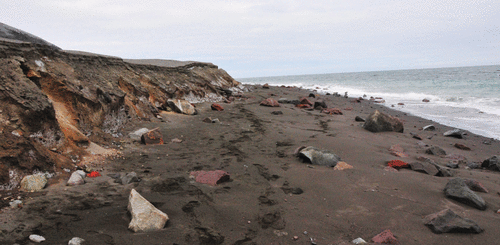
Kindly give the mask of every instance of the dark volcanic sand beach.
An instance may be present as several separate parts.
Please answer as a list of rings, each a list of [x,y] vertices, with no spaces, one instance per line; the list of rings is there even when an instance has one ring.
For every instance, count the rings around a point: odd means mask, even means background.
[[[487,202],[487,209],[482,211],[446,198],[442,190],[452,177],[436,177],[406,169],[393,172],[384,170],[388,161],[398,159],[408,162],[415,162],[417,157],[425,156],[444,166],[450,159],[425,154],[425,150],[410,133],[419,134],[427,145],[441,147],[449,154],[461,154],[471,162],[480,162],[500,153],[500,145],[498,141],[470,134],[464,140],[441,135],[450,128],[369,102],[353,103],[353,99],[322,95],[311,101],[325,100],[328,107],[340,108],[344,115],[326,115],[317,110],[309,111],[286,104],[273,108],[258,105],[267,97],[295,99],[308,96],[310,92],[293,88],[251,86],[253,91],[245,94],[250,98],[222,104],[224,112],[212,111],[209,103],[197,104],[198,114],[191,116],[167,112],[161,114],[165,122],[155,121],[127,125],[123,135],[140,128],[159,128],[164,137],[165,145],[145,145],[123,138],[121,145],[122,156],[110,158],[96,167],[101,172],[101,177],[87,178],[85,186],[65,186],[69,174],[61,176],[40,193],[28,194],[22,209],[4,208],[0,214],[1,226],[6,238],[13,238],[12,234],[40,234],[47,239],[43,244],[67,244],[72,237],[81,237],[89,244],[310,244],[312,239],[316,244],[351,244],[352,240],[360,237],[367,241],[388,228],[402,244],[497,244],[500,218],[496,211],[500,208],[500,173],[482,169],[467,170],[464,165],[452,171],[456,177],[475,179],[488,189],[490,193],[477,193]],[[135,233],[127,229],[130,219],[127,213],[128,196],[132,187],[171,218],[161,232]],[[478,234],[435,234],[424,225],[423,217],[448,208],[463,217],[474,220],[485,232]],[[330,167],[316,166],[304,162],[293,155],[294,150],[301,146],[311,146],[332,151],[355,168],[338,171]],[[376,109],[404,120],[405,133],[389,132],[373,133],[361,128],[362,123],[354,121],[356,116],[366,117]],[[231,180],[214,187],[198,183],[189,178],[190,171],[220,169],[230,173]],[[137,172],[142,181],[126,185],[116,184],[109,174]],[[391,155],[388,149],[395,144],[402,146],[409,157],[401,158]],[[281,189],[286,182],[290,188],[302,188],[302,194],[287,194]],[[454,147],[455,142],[470,146],[471,151],[460,150]],[[434,123],[437,131],[420,131],[421,127]],[[205,117],[218,118],[221,123],[203,123]],[[18,244],[30,244],[27,235]],[[283,115],[273,115],[272,111],[282,111]],[[181,143],[170,142],[175,138],[182,139]],[[0,244],[15,244],[12,239]]]

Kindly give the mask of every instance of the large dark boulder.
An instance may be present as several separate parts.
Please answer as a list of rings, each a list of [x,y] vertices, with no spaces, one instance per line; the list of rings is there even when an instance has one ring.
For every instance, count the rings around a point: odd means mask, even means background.
[[[478,226],[475,222],[467,218],[463,218],[455,213],[451,209],[447,209],[441,211],[437,213],[432,214],[425,217],[425,225],[429,227],[433,232],[438,234],[445,233],[480,233],[484,230]]]
[[[399,119],[375,110],[372,114],[369,115],[364,124],[363,127],[365,129],[372,132],[376,132],[393,131],[403,133],[404,129],[403,122]]]
[[[444,190],[446,196],[451,199],[458,201],[481,210],[486,210],[486,204],[483,198],[482,198],[472,191],[468,186],[466,180],[459,178],[454,178],[447,183]]]
[[[498,156],[494,156],[490,158],[483,161],[483,164],[482,162],[481,167],[496,171],[500,171],[500,162]]]

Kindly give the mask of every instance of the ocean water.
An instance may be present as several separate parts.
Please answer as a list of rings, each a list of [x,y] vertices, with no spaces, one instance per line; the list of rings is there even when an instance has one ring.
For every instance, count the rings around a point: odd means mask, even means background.
[[[343,96],[346,91],[350,97],[359,97],[364,95],[376,97],[382,97],[385,101],[385,106],[456,128],[464,129],[476,134],[500,140],[500,65],[487,66],[405,70],[366,72],[341,73],[249,78],[236,79],[245,84],[261,84],[295,86],[318,91],[323,94],[337,92]],[[426,98],[431,102],[422,102]],[[405,103],[399,106],[398,103]]]

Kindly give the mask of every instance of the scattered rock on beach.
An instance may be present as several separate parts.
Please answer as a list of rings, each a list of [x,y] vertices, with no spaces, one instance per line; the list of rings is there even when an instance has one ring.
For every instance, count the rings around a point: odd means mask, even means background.
[[[459,168],[460,162],[461,161],[451,160],[453,161],[449,161],[446,165],[446,167],[453,168],[451,169],[455,169]]]
[[[481,167],[481,163],[475,162],[468,162],[466,166],[470,169],[477,169]]]
[[[408,157],[408,154],[404,152],[404,150],[400,145],[396,144],[397,145],[392,145],[389,150],[392,155],[399,157]]]
[[[434,176],[438,175],[439,171],[434,165],[427,162],[413,162],[408,164],[410,165],[410,166],[413,171],[415,171],[427,174],[433,176]]]
[[[419,139],[417,140],[422,140],[423,138],[419,135],[414,133],[410,133],[411,136],[412,134],[412,138]]]
[[[420,157],[417,158],[417,160],[422,162],[421,165],[425,167],[426,170],[424,171],[418,171],[421,172],[427,172],[430,174],[434,172],[433,168],[427,165],[429,164],[433,166],[437,169],[438,173],[434,175],[436,176],[445,177],[451,177],[453,176],[453,172],[452,172],[448,169],[439,165],[429,158],[420,156]],[[419,167],[419,163],[415,163],[415,168],[418,169]],[[419,170],[414,170],[417,171]]]
[[[86,173],[82,170],[78,170],[74,172],[73,172],[68,181],[67,180],[67,185],[70,186],[80,185],[85,184],[85,180],[83,179],[86,177]]]
[[[372,238],[372,242],[379,244],[399,244],[399,241],[394,237],[393,233],[389,230],[384,230],[384,231]]]
[[[161,145],[164,143],[162,134],[161,133],[158,128],[150,130],[149,131],[141,136],[141,141],[143,144],[150,145]]]
[[[309,105],[309,106],[313,106],[313,104],[308,98],[304,97],[300,99],[300,104]]]
[[[210,117],[206,117],[208,118],[204,118],[203,121],[203,122],[208,123],[216,123],[221,121],[217,118],[213,119]]]
[[[330,151],[326,150],[321,150],[311,146],[307,147],[303,147],[299,148],[297,156],[304,159],[306,159],[314,165],[317,165],[333,167],[340,161],[341,161],[341,158],[334,153]]]
[[[464,150],[470,151],[472,149],[467,146],[463,144],[458,143],[457,142],[454,146],[459,149]]]
[[[296,100],[292,100],[285,98],[279,98],[278,101],[278,103],[283,104],[292,104],[296,105],[300,104],[300,101],[295,99]]]
[[[443,149],[437,146],[432,146],[429,148],[425,150],[427,151],[425,151],[427,154],[439,156],[444,156],[446,155],[446,151]]]
[[[423,99],[422,102],[430,102],[430,100],[428,99]]]
[[[260,103],[261,106],[276,107],[280,107],[280,105],[277,101],[272,98],[267,98],[269,99],[266,99],[261,102]]]
[[[403,122],[399,119],[375,110],[366,120],[363,126],[363,128],[369,131],[374,132],[394,131],[403,133],[404,129]]]
[[[271,88],[270,87],[268,83],[267,83],[263,85],[262,88],[267,89]]]
[[[211,109],[214,110],[219,111],[223,111],[224,109],[221,105],[214,103],[211,105]]]
[[[354,244],[358,245],[367,244],[367,243],[364,239],[360,238],[356,238],[358,239],[355,239],[351,242]]]
[[[343,115],[343,113],[340,109],[336,108],[325,108],[327,109],[323,109],[322,112],[323,113],[331,115]]]
[[[462,139],[464,135],[464,131],[459,129],[453,129],[455,130],[451,130],[444,132],[446,133],[443,133],[444,136],[449,137],[453,137],[457,138]]]
[[[484,230],[478,226],[475,222],[467,218],[463,218],[455,213],[451,209],[446,209],[439,212],[429,215],[425,217],[425,225],[430,228],[433,232],[438,234],[445,233],[480,233]]]
[[[302,109],[312,109],[312,106],[307,104],[297,104],[296,107]]]
[[[184,140],[177,138],[171,139],[171,142],[174,143],[182,143],[183,141]]]
[[[274,111],[270,113],[273,115],[281,115],[284,113],[281,111]]]
[[[483,161],[481,165],[481,167],[489,169],[489,170],[500,171],[500,162],[498,156],[494,156],[490,158]]]
[[[131,214],[132,218],[128,228],[135,232],[146,232],[158,230],[162,229],[165,225],[165,224],[169,219],[167,215],[155,207],[147,200],[143,197],[133,188],[130,193],[129,200],[128,209]]]
[[[365,122],[365,119],[361,118],[363,117],[357,116],[355,117],[355,121],[360,122]]]
[[[230,177],[229,173],[226,172],[221,170],[209,171],[205,171],[201,170],[203,171],[194,171],[190,173],[190,177],[194,178],[196,182],[207,184],[212,186],[216,186],[216,185],[224,182],[229,181]]]
[[[335,165],[334,170],[337,170],[341,171],[347,169],[352,169],[353,167],[353,166],[348,164],[345,162],[339,161],[341,162],[339,162]]]
[[[327,107],[326,103],[323,101],[317,101],[315,102],[314,103],[314,107],[313,105],[314,109],[320,110],[328,108]]]
[[[465,180],[461,178],[454,178],[449,181],[446,185],[444,191],[446,196],[451,199],[458,201],[481,210],[486,210],[486,204],[483,198],[482,198],[472,191],[468,186]]]
[[[426,131],[433,131],[437,128],[433,125],[428,125],[422,128],[424,129],[421,130]]]
[[[134,141],[141,141],[141,136],[149,131],[149,129],[147,128],[142,128],[133,132],[129,133],[129,138],[130,138]]]
[[[23,202],[20,200],[16,200],[9,202],[9,206],[12,208],[22,208],[23,206]]]
[[[396,169],[405,168],[409,168],[410,166],[409,164],[403,161],[399,160],[392,160],[387,163],[389,167],[395,168]]]
[[[180,113],[188,115],[196,115],[197,113],[197,111],[193,105],[189,102],[185,100],[173,99],[169,99],[167,102],[167,103],[172,110],[178,113]]]
[[[40,243],[46,240],[43,236],[38,235],[34,234],[33,234],[29,236],[29,239],[33,242]]]
[[[68,245],[80,245],[84,243],[85,241],[84,239],[77,237],[73,237],[68,243]]]
[[[46,185],[48,181],[46,176],[43,174],[33,174],[35,175],[30,175],[26,176],[22,179],[20,184],[21,188],[22,191],[31,192],[36,192],[42,190]]]
[[[139,179],[136,173],[134,172],[130,172],[123,176],[119,177],[113,182],[118,183],[125,185],[135,182],[139,182]]]
[[[479,181],[471,179],[465,179],[465,182],[468,187],[472,190],[478,192],[488,193],[488,191],[484,186],[484,185],[479,182]]]

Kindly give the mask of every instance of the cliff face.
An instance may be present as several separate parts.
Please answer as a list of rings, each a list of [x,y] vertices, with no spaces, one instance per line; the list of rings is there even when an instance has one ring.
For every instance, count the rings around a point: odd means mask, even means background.
[[[159,110],[166,110],[168,106],[167,99],[187,99],[191,103],[222,100],[233,92],[240,91],[240,84],[223,70],[210,63],[190,62],[171,62],[167,65],[147,65],[148,62],[127,62],[120,58],[76,52],[63,51],[46,45],[0,39],[0,185],[12,184],[15,172],[52,171],[56,168],[73,166],[70,159],[82,155],[91,142],[104,143],[108,139],[120,137],[122,127],[132,120],[148,120],[155,117]]]

